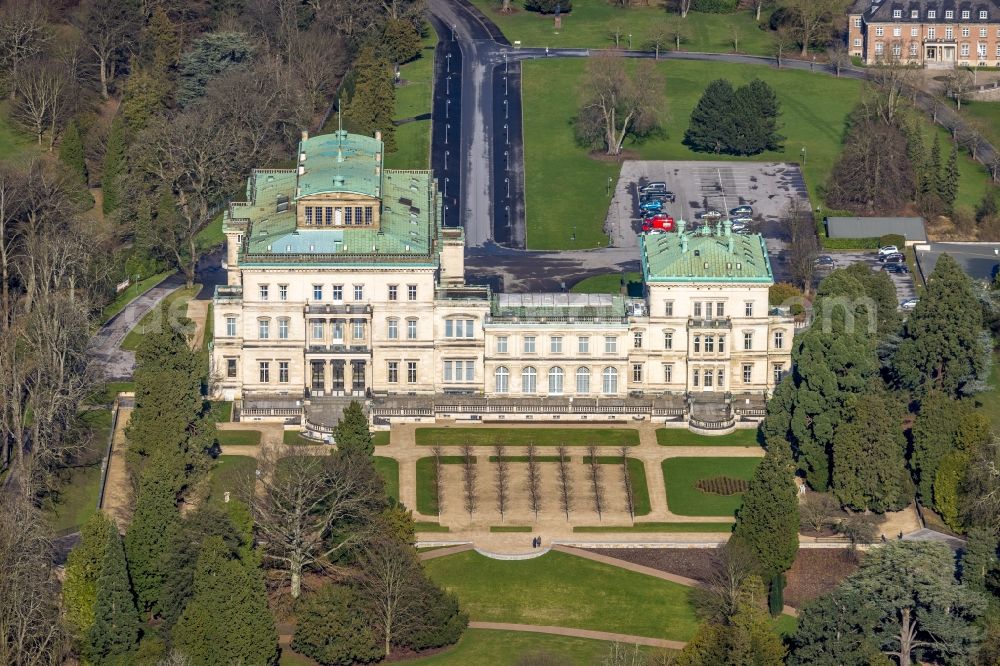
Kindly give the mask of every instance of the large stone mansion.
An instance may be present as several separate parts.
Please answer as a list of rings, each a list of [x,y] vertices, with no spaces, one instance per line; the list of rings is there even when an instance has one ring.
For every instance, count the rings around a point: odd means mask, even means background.
[[[642,237],[640,245],[644,295],[548,293],[497,293],[465,282],[463,232],[442,226],[441,196],[431,172],[384,169],[381,139],[340,132],[300,140],[296,169],[256,169],[248,179],[245,202],[231,204],[225,215],[228,285],[218,287],[213,299],[212,393],[239,402],[243,418],[303,419],[306,428],[323,432],[334,420],[347,396],[365,397],[374,419],[422,418],[525,419],[696,418],[697,405],[706,405],[705,420],[717,422],[760,415],[765,398],[790,367],[793,321],[768,309],[768,290],[774,279],[762,237],[735,234],[724,224]]]

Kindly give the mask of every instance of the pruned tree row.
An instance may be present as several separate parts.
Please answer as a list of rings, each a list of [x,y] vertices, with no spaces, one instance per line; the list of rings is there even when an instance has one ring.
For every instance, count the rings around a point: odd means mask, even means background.
[[[560,501],[560,508],[564,513],[567,520],[569,520],[573,502],[572,491],[572,483],[569,470],[569,457],[565,446],[558,447],[558,470]]]
[[[529,505],[537,520],[539,512],[542,508],[541,499],[541,494],[540,471],[536,448],[534,444],[529,444],[527,451],[528,460],[527,479],[526,478],[529,501]]]
[[[509,483],[509,463],[506,458],[506,449],[502,444],[498,444],[494,447],[495,459],[496,457],[495,470],[496,474],[495,483],[496,491],[497,509],[500,515],[501,523],[504,519],[508,503]]]
[[[601,467],[598,458],[598,448],[592,445],[588,447],[588,455],[589,461],[588,468],[588,472],[592,488],[594,507],[599,519],[603,517],[604,501],[604,487],[601,472]]]
[[[462,452],[464,504],[465,509],[471,519],[477,508],[477,477],[476,462],[472,452],[472,448],[468,443],[462,446]]]
[[[631,472],[629,466],[628,456],[628,451],[627,447],[621,447],[619,453],[621,458],[623,485],[624,494],[626,501],[626,507],[630,517],[634,519],[635,515],[635,510],[634,497],[632,485]]]

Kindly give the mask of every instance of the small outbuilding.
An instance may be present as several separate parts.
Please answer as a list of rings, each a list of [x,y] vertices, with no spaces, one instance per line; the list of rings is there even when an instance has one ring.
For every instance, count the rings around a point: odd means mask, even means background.
[[[947,253],[958,263],[969,276],[976,280],[992,282],[1000,271],[1000,243],[986,242],[938,242],[919,245],[915,248],[916,259],[922,273],[925,277],[929,277],[941,255]]]
[[[876,238],[888,235],[902,235],[906,240],[906,245],[928,242],[923,218],[919,217],[828,217],[825,219],[828,237],[832,239],[839,238]]]

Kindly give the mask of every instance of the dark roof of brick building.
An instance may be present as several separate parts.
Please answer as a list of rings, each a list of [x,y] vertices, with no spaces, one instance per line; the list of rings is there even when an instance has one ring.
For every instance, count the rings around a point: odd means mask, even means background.
[[[920,23],[931,22],[941,23],[950,22],[1000,22],[1000,0],[856,0],[849,11],[850,14],[862,14],[867,22],[916,22]],[[950,10],[954,12],[953,18],[947,20],[945,12]],[[935,18],[929,20],[928,13],[931,9],[936,12]],[[969,18],[961,19],[962,11],[970,11]],[[987,19],[979,19],[981,10],[987,12]],[[900,16],[894,17],[894,10],[900,10]],[[911,17],[914,10],[918,11],[917,18]]]

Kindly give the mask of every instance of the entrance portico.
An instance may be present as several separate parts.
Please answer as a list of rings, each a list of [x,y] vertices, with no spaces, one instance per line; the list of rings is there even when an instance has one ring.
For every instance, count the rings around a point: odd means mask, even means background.
[[[932,68],[947,68],[954,67],[956,60],[956,51],[957,45],[953,42],[948,42],[940,41],[925,42],[924,47],[924,62],[927,67]]]

